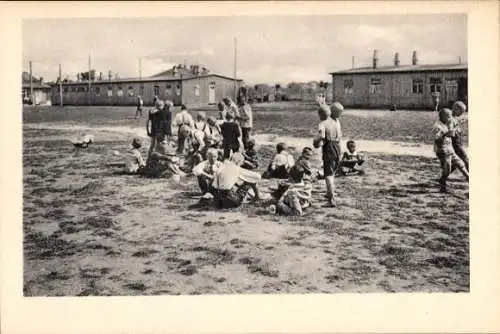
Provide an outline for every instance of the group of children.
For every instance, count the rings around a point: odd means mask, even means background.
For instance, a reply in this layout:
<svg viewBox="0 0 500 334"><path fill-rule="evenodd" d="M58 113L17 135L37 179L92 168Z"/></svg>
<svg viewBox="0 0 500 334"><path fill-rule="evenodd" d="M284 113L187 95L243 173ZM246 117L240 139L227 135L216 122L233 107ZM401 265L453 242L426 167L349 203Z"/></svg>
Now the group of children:
<svg viewBox="0 0 500 334"><path fill-rule="evenodd" d="M363 175L361 167L365 162L365 157L357 151L356 143L352 140L347 141L347 150L341 155L340 143L341 135L339 117L343 109L341 103L335 103L330 107L321 102L318 112L321 121L318 128L318 134L313 142L314 148L321 148L322 152L323 168L318 169L311 167L311 161L314 151L312 147L304 147L296 162L285 143L281 142L276 145L276 154L262 174L256 172L259 167L259 161L254 139L248 136L242 146L242 129L240 125L240 116L242 103L238 106L229 99L219 102L219 118L207 117L204 112L199 112L194 120L184 104L172 123L178 129L177 143L173 145L171 129L158 123L171 121L171 102L156 101L155 110L150 112L147 128L151 141L147 162L142 157L140 151L142 145L139 139L134 139L129 154L130 159L126 165L127 171L131 173L140 173L147 170L152 161L163 161L163 169L178 177L190 174L196 176L203 199L213 199L218 207L236 207L249 198L260 199L267 197L259 189L258 184L261 178L275 178L281 181L271 195L277 201L268 207L269 212L290 215L303 215L305 209L311 205L311 197L312 183L319 179L325 179L329 206L335 206L333 178L340 176ZM462 142L459 117L467 110L463 102L456 102L451 109L444 108L439 111L439 118L434 125L435 144L434 149L441 163L442 173L440 180L440 190L446 192L446 180L452 171L457 168L468 178L468 158Z"/></svg>

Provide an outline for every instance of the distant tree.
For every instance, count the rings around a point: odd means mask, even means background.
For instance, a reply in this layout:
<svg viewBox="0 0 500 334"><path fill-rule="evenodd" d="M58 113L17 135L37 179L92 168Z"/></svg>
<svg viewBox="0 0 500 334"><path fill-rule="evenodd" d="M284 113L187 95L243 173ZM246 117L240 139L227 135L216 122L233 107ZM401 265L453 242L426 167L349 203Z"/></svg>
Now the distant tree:
<svg viewBox="0 0 500 334"><path fill-rule="evenodd" d="M324 82L323 84L323 88L327 89L329 85L329 82Z"/></svg>
<svg viewBox="0 0 500 334"><path fill-rule="evenodd" d="M278 82L275 86L276 91L277 90L281 89L281 86Z"/></svg>

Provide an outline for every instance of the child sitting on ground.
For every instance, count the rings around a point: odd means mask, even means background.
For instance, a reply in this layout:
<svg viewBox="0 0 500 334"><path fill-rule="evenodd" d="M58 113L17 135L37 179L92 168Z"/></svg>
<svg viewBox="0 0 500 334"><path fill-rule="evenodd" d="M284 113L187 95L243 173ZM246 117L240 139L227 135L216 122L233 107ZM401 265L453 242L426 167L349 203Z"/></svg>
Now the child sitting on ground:
<svg viewBox="0 0 500 334"><path fill-rule="evenodd" d="M442 174L440 180L440 192L447 192L447 188L446 181L451 172L452 167L456 167L461 171L468 181L469 179L469 175L464 163L457 155L454 151L452 143L452 137L456 136L456 131L453 127L453 119L452 110L445 108L439 111L439 120L434 125L433 130L435 137L434 149L437 156L439 158L442 170Z"/></svg>
<svg viewBox="0 0 500 334"><path fill-rule="evenodd" d="M291 183L286 190L280 197L276 205L269 206L268 211L273 214L277 213L287 215L292 215L301 216L304 214L304 210L312 204L310 202L311 198L312 188L310 183L304 181L305 171L299 166L291 176Z"/></svg>
<svg viewBox="0 0 500 334"><path fill-rule="evenodd" d="M268 167L267 171L263 175L264 178L270 178L287 179L289 176L289 172L291 168L292 168L294 164L294 160L292 155L288 152L288 148L286 144L282 142L279 142L276 147L277 153L272 161Z"/></svg>
<svg viewBox="0 0 500 334"><path fill-rule="evenodd" d="M341 176L364 175L364 171L355 167L362 165L365 161L364 156L358 153L356 149L356 143L352 140L347 141L347 151L343 155L340 163L340 167L337 173L339 177Z"/></svg>
<svg viewBox="0 0 500 334"><path fill-rule="evenodd" d="M318 179L319 175L319 171L311 167L310 160L313 154L313 150L309 147L305 147L302 151L301 155L290 170L289 174L290 176L288 180L279 184L277 189L273 192L272 196L279 199L282 195L288 188L293 181L292 180L298 177L297 175L303 174L303 178L304 182L311 183Z"/></svg>
<svg viewBox="0 0 500 334"><path fill-rule="evenodd" d="M146 164L141 154L140 150L142 147L142 141L138 138L133 138L131 145L131 149L127 152L126 171L128 173L136 173L143 169L146 165Z"/></svg>
<svg viewBox="0 0 500 334"><path fill-rule="evenodd" d="M257 152L255 149L255 138L254 140L253 138L248 141L247 145L247 149L243 152L244 161L241 167L245 169L252 170L257 169L258 167L258 159Z"/></svg>
<svg viewBox="0 0 500 334"><path fill-rule="evenodd" d="M213 198L214 190L212 184L214 177L214 173L220 168L222 163L217 160L218 156L218 150L211 148L206 152L207 160L203 161L197 165L193 169L193 173L197 178L199 187L203 194L203 198L208 199Z"/></svg>

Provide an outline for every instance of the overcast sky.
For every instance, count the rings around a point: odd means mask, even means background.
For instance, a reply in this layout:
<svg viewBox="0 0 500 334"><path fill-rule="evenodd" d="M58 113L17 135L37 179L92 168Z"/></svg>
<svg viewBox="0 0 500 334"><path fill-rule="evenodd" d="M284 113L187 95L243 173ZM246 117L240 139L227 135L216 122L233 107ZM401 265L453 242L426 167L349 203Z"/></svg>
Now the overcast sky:
<svg viewBox="0 0 500 334"><path fill-rule="evenodd" d="M57 77L58 63L62 64L63 74L75 79L77 72L87 70L89 52L92 60L92 67L105 73L109 70L120 73L120 77L138 77L138 58L142 58L142 76L152 75L179 63L198 64L218 73L233 76L234 38L237 38L237 76L249 83L287 83L293 81L330 80L328 72L350 68L354 55L356 67L370 65L373 49L379 49L380 65L391 65L395 51L399 52L401 64L411 63L412 50L418 50L419 63L457 63L459 55L465 63L467 59L467 17L461 14L440 15L352 16L325 16L207 17L124 19L115 18L103 19L62 19L24 20L23 25L23 69L28 71L28 61L32 59L34 76L42 76L47 80L53 80Z"/></svg>

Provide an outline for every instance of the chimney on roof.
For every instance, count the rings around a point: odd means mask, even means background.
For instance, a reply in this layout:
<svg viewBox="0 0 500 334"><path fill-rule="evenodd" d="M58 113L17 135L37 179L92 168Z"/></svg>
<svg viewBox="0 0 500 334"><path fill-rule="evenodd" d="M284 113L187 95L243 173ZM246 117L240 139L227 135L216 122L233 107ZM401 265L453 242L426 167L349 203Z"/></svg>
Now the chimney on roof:
<svg viewBox="0 0 500 334"><path fill-rule="evenodd" d="M412 65L418 65L417 51L413 51L412 60Z"/></svg>
<svg viewBox="0 0 500 334"><path fill-rule="evenodd" d="M376 69L378 66L378 60L379 62L378 54L378 50L374 50L373 55L373 60L372 58L373 64L373 69Z"/></svg>
<svg viewBox="0 0 500 334"><path fill-rule="evenodd" d="M396 66L396 67L400 65L399 55L400 54L396 52L394 56L394 66Z"/></svg>

